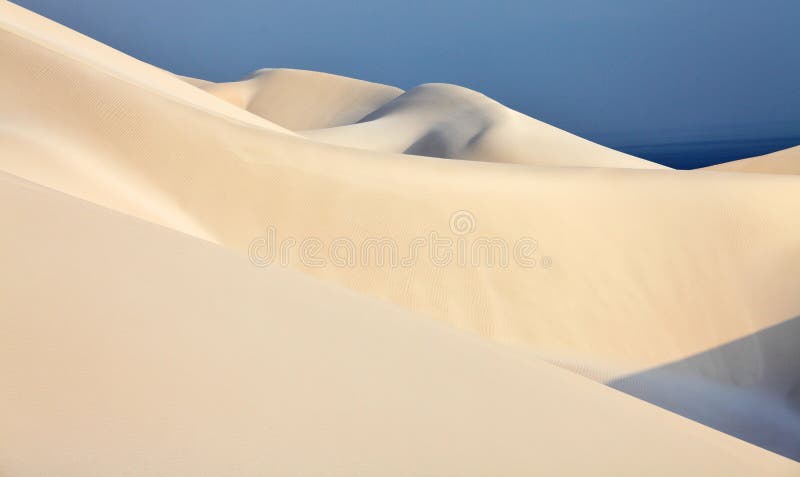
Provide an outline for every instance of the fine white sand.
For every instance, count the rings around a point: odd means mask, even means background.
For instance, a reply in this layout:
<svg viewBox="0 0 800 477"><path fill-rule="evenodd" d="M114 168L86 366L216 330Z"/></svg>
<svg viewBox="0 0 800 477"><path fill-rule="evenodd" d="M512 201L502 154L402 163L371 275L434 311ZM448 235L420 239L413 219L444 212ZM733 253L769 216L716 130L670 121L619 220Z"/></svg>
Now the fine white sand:
<svg viewBox="0 0 800 477"><path fill-rule="evenodd" d="M761 156L733 161L708 167L705 169L712 170L739 172L768 173L779 174L800 174L800 145L792 148Z"/></svg>
<svg viewBox="0 0 800 477"><path fill-rule="evenodd" d="M295 70L262 70L242 82L219 84L180 77L143 63L9 3L0 2L0 160L3 228L2 323L0 371L0 430L0 475L108 475L122 469L131 475L256 474L287 475L660 475L798 475L800 464L745 442L800 460L800 335L793 319L800 316L800 176L789 174L673 170L596 145L502 106L478 93L451 85L424 85L408 91L331 75ZM397 267L372 261L340 267L328 245L343 237L357 245L376 239L392 242L401 258L431 233L466 243L535 240L534 265L436 262L426 252ZM282 264L259 269L246 258L270 229L281 240L319 240L321 267L308 262L294 246ZM617 391L613 387L717 429L711 429Z"/></svg>
<svg viewBox="0 0 800 477"><path fill-rule="evenodd" d="M405 93L397 88L321 73L287 69L273 70L259 70L241 82L215 84L190 78L186 80L223 99L317 141L374 151L493 162L565 166L660 168L664 167L590 142L512 110L472 90L450 84L425 84Z"/></svg>
<svg viewBox="0 0 800 477"><path fill-rule="evenodd" d="M0 396L0 464L4 475L476 475L670 475L699 472L703 475L795 475L797 464L540 361L379 302L337 289L289 270L256 268L243 258L221 248L3 175L0 179L2 228L16 232L1 239L0 256L11 273L2 274L0 293L5 312L0 322L0 372L4 391Z"/></svg>
<svg viewBox="0 0 800 477"><path fill-rule="evenodd" d="M329 74L289 69L261 69L240 82L224 83L215 83L184 77L187 81L224 100L292 130L302 130L334 127L353 123L360 120L383 105L401 95L403 91L398 88Z"/></svg>

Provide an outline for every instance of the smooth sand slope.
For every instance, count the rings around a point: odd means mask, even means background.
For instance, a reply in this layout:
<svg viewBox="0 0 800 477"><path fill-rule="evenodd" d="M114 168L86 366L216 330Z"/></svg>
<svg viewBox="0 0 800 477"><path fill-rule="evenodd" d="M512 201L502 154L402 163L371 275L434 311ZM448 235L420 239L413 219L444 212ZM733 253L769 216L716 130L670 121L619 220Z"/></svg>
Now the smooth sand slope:
<svg viewBox="0 0 800 477"><path fill-rule="evenodd" d="M0 256L7 272L0 276L0 296L5 312L0 319L0 473L4 475L299 475L308 476L506 475L633 476L647 475L796 476L797 464L555 367L374 300L359 297L288 270L254 268L247 260L217 246L62 195L4 174L0 178L0 226L15 233L0 238Z"/></svg>
<svg viewBox="0 0 800 477"><path fill-rule="evenodd" d="M383 152L391 152L445 158L524 164L566 166L649 168L657 169L665 167L593 143L512 110L481 94L463 87L446 84L427 84L415 88L382 107L355 124L304 132L305 136L323 142Z"/></svg>
<svg viewBox="0 0 800 477"><path fill-rule="evenodd" d="M228 83L215 83L184 77L187 81L218 97L291 130L302 130L334 127L353 123L358 121L403 93L399 88L323 73L289 69L261 69L241 81Z"/></svg>
<svg viewBox="0 0 800 477"><path fill-rule="evenodd" d="M796 458L800 431L796 401L799 378L793 355L769 349L797 349L797 328L765 339L763 333L800 315L800 250L800 178L790 175L693 172L636 168L649 163L632 158L637 167L626 167L566 133L555 130L564 152L544 140L531 141L531 118L519 117L479 94L449 86L426 85L387 102L360 123L326 129L358 131L378 125L375 142L425 136L428 125L413 118L441 118L431 122L455 132L428 143L470 153L524 143L536 160L573 167L494 163L487 155L475 161L446 160L331 145L310 138L322 130L293 132L158 70L10 4L0 3L0 54L0 170L93 203L219 244L242 254L264 254L259 241L273 227L279 241L291 237L295 242L287 257L288 266L505 344L511 344L598 381L613 383L655 377L663 390L654 394L618 387L714 426L757 444ZM466 263L433 261L427 248L414 260L383 267L369 254L357 254L358 263L339 265L329 245L344 237L359 247L376 239L390 239L389 255L408 258L418 239L434 235L470 246L501 242L512 256L514 245L524 238L536 239L533 268L518 266L510 256L507 266L487 266L485 255ZM504 117L474 141L459 128L478 117ZM305 114L325 122L350 109L333 96L317 114L310 108ZM698 380L712 388L723 385L725 394L713 393L698 401L692 393ZM311 262L297 251L306 237L322 243ZM498 142L490 139L513 129L524 133ZM742 340L749 346L713 351ZM687 402L703 403L698 410L685 411ZM669 376L652 372L671 365ZM454 92L453 101L438 101ZM663 399L670 391L677 402Z"/></svg>
<svg viewBox="0 0 800 477"><path fill-rule="evenodd" d="M734 172L769 173L774 174L800 174L800 146L795 147L765 155L733 161L708 167L704 169L711 170Z"/></svg>
<svg viewBox="0 0 800 477"><path fill-rule="evenodd" d="M4 0L0 4L0 26L5 34L17 35L25 38L43 48L54 48L62 55L90 70L101 72L138 87L145 91L169 97L173 101L184 104L191 104L207 113L240 123L288 133L285 129L275 125L264 119L235 107L211 95L197 93L197 88L188 87L185 82L171 75L165 75L163 70L136 60L103 44L75 32L61 25L43 18Z"/></svg>
<svg viewBox="0 0 800 477"><path fill-rule="evenodd" d="M184 78L189 82L225 100L308 137L322 142L374 151L493 162L566 166L652 168L665 167L593 143L512 110L481 94L460 86L444 84L426 84L404 93L398 88L317 72L283 69L267 69L258 71L243 81L217 84L191 78Z"/></svg>

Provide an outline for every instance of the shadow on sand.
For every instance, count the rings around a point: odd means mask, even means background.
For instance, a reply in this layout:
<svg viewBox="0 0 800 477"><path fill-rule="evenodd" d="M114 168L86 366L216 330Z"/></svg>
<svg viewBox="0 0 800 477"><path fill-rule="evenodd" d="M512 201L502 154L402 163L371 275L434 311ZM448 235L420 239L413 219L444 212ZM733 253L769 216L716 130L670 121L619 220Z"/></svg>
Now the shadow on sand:
<svg viewBox="0 0 800 477"><path fill-rule="evenodd" d="M743 338L678 361L608 382L609 386L731 435L800 462L800 317L796 317Z"/></svg>

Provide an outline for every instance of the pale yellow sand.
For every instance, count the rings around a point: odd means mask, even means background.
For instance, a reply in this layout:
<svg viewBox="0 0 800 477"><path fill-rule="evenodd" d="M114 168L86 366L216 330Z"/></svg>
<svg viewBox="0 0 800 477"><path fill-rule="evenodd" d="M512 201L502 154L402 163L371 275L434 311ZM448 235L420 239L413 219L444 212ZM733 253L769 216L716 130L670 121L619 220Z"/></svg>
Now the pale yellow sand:
<svg viewBox="0 0 800 477"><path fill-rule="evenodd" d="M525 236L538 240L534 267L437 265L424 255L408 266L334 266L326 247L319 254L329 265L320 269L302 264L295 247L289 266L524 350L657 403L664 394L650 395L629 384L657 377L657 384L673 390L699 379L690 390L724 386L727 394L711 393L693 418L716 426L723 406L712 402L716 396L734 404L726 431L796 458L786 447L800 438L797 421L798 361L795 350L796 328L765 340L759 334L799 316L800 177L788 175L672 171L598 146L506 109L479 94L450 86L427 85L391 100L390 89L312 73L282 72L297 77L290 94L300 98L304 81L312 83L311 97L331 80L338 85L316 111L306 104L308 120L331 127L376 107L375 121L296 133L198 89L170 74L136 61L8 3L0 3L0 50L4 62L0 80L0 170L102 206L217 243L244 255L273 226L279 239L315 237L326 245L343 236L359 244L371 238L392 238L403 256L417 237L441 236L473 242L480 237L499 238L511 245ZM353 143L358 149L321 143L317 135L338 131L376 144ZM407 143L420 143L418 152L477 160L459 161L379 152L402 152ZM288 121L303 120L288 105L262 114ZM456 235L449 225L452 216L473 221L470 234ZM750 345L719 354L711 351L741 338ZM287 84L270 80L261 88L278 97ZM481 136L469 136L475 119L491 123ZM357 102L361 87L387 95ZM187 317L165 312L162 318L176 328ZM676 403L661 403L676 410L696 397L685 392ZM619 463L619 469L638 468L645 460ZM87 232L99 233L112 226L100 222ZM617 429L607 428L603 439L616 439ZM111 283L94 294L119 292ZM425 142L431 127L445 129ZM501 163L526 161L551 167ZM667 375L652 372L674 364Z"/></svg>
<svg viewBox="0 0 800 477"><path fill-rule="evenodd" d="M800 208L796 177L618 169L542 168L378 154L322 145L297 137L229 121L104 74L7 31L0 36L8 67L2 78L4 151L2 167L7 171L82 198L242 250L273 225L281 236L316 237L327 243L343 235L359 243L370 236L395 238L402 253L412 239L436 231L454 238L448 223L454 211L469 210L476 220L475 232L467 237L504 237L510 242L526 235L539 240L538 258L551 257L551 269L518 270L452 266L440 267L422 259L410 268L332 267L309 271L507 341L531 342L554 352L562 351L618 361L634 370L698 352L793 317L800 304L792 279L800 264L792 249L800 236ZM30 94L18 93L21 84Z"/></svg>
<svg viewBox="0 0 800 477"><path fill-rule="evenodd" d="M305 132L304 136L324 142L384 152L404 153L435 157L524 164L566 166L649 168L657 169L665 167L593 143L512 110L478 93L459 86L444 84L427 84L415 88L377 110L356 124Z"/></svg>
<svg viewBox="0 0 800 477"><path fill-rule="evenodd" d="M396 88L322 73L294 70L261 70L241 82L215 84L188 78L190 82L219 97L312 139L327 143L381 152L414 154L433 157L527 164L569 166L650 168L656 169L665 167L590 142L512 110L476 92L459 86L444 84L425 84L405 93Z"/></svg>
<svg viewBox="0 0 800 477"><path fill-rule="evenodd" d="M355 123L404 92L398 88L329 74L289 69L264 69L256 72L244 80L239 82L217 84L191 78L184 79L214 95L291 130L302 130L333 127Z"/></svg>
<svg viewBox="0 0 800 477"><path fill-rule="evenodd" d="M506 475L635 476L646 475L791 476L800 465L555 367L386 305L321 283L288 270L253 268L245 259L216 246L2 175L0 179L0 226L16 233L0 237L0 258L7 272L0 277L0 296L5 312L0 319L0 474L5 475L296 475L311 476Z"/></svg>
<svg viewBox="0 0 800 477"><path fill-rule="evenodd" d="M710 170L737 172L767 173L782 174L800 174L800 146L765 155L729 162L708 167L705 169Z"/></svg>
<svg viewBox="0 0 800 477"><path fill-rule="evenodd" d="M245 124L272 130L288 132L284 129L264 119L232 106L212 95L202 94L176 76L164 74L163 70L131 58L124 54L56 23L47 20L7 1L2 0L0 7L0 25L5 35L14 35L24 38L42 48L55 50L67 59L83 66L87 71L112 76L121 81L137 86L145 92L166 97L179 104L189 104L212 115Z"/></svg>

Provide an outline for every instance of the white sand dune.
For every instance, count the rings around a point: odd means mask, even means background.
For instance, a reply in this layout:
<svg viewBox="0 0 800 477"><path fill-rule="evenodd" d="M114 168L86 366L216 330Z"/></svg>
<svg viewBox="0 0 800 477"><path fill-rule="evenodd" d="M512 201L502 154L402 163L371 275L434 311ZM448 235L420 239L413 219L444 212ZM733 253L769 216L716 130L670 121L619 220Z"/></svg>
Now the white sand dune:
<svg viewBox="0 0 800 477"><path fill-rule="evenodd" d="M222 83L213 83L192 78L183 78L191 83L218 97L282 126L295 131L309 129L327 128L355 123L404 92L399 88L323 73L289 69L261 69L240 82Z"/></svg>
<svg viewBox="0 0 800 477"><path fill-rule="evenodd" d="M328 286L288 270L254 268L244 259L216 246L2 175L0 179L0 217L3 229L16 231L0 239L0 256L6 268L16 272L0 277L0 298L6 311L0 319L0 378L4 392L0 394L0 471L5 475L390 475L668 475L698 473L709 476L796 475L797 464L552 366L383 304Z"/></svg>
<svg viewBox="0 0 800 477"><path fill-rule="evenodd" d="M793 351L800 339L794 326L766 340L763 334L799 316L800 176L674 171L598 146L510 110L474 92L447 85L424 85L404 94L394 88L309 72L267 70L240 84L219 85L180 78L133 59L9 3L0 3L0 170L86 201L206 240L245 256L273 226L279 240L292 237L296 245L287 256L287 266L516 348L648 400L749 441L796 458L799 375ZM373 346L395 343L386 352L398 373L410 373L428 359L410 337L393 339L399 317L409 317L408 331L419 327L421 320L383 305L341 305L347 292L316 292L312 281L297 282L308 294L276 286L293 273L249 266L213 246L105 212L74 227L65 208L89 209L54 193L35 211L11 192L3 213L15 224L48 215L86 246L72 248L59 259L76 270L72 275L30 263L43 255L16 224L9 277L24 277L4 298L16 315L45 320L56 312L34 299L46 283L69 282L70 311L59 315L98 332L92 305L124 326L127 320L152 319L135 343L145 344L161 325L192 358L182 362L186 388L169 388L183 399L221 379L206 366L218 354L227 357L244 334L232 332L225 345L201 357L203 331L187 324L194 315L205 324L214 317L246 321L271 313L281 315L281 327L308 314L305 307L328 307L327 323L318 333L311 321L297 321L319 343L329 333L360 335L362 306L372 306L369 328L382 337ZM571 452L555 425L540 433L503 421L507 448L489 447L481 461L456 459L476 452L462 435L452 449L437 440L438 459L413 446L420 435L438 436L450 423L425 418L452 412L442 396L467 381L443 381L439 400L400 416L421 412L396 437L370 441L370 466L383 464L401 475L415 459L433 474L459 474L463 462L522 476L540 453ZM614 417L590 425L568 413L558 418L591 430L597 452L611 445L630 446L631 459L600 456L609 475L640 474L662 449L717 475L727 471L726 459L706 448L728 449L732 440L718 433L695 434L700 427L669 414L676 435L628 439ZM252 402L239 412L231 401L218 415L197 406L176 417L206 428L198 453L220 446L207 465L223 465L225 452L253 458L257 455L304 456L303 465L330 465L337 447L323 449L326 434L313 435L308 422L283 443L245 427L224 427L226 417L242 424L248 414L271 411ZM359 245L376 238L389 239L400 259L431 233L472 246L482 239L497 239L511 248L526 236L537 240L533 269L511 261L506 266L434 262L427 252L400 266L378 265L375 259L341 267L327 245L343 237ZM167 401L132 401L133 413L117 395L100 418L125 420L106 434L89 434L73 428L74 446L87 446L133 429L139 458L155 452L151 473L169 473L193 462L165 462L180 455L184 427L147 447L159 421L155 416L146 429L124 426L153 412L163 420L178 407L173 394ZM534 384L519 364L496 364L510 376L497 394L517 393L507 411L516 413L532 395L522 387L536 385L542 399L557 402L573 388ZM148 275L134 259L114 271L99 239L127 224L137 224L124 253L151 253ZM441 353L460 346L476 355L449 371L492 387L471 374L496 344L460 344L431 336L424 339ZM620 401L620 408L652 408L576 375L582 401ZM737 446L733 465L741 458L784 476L798 471L798 464ZM0 442L21 441L1 458L27 468L36 437L15 426ZM393 389L374 371L376 399L360 424L365 433L396 404L380 389ZM341 350L334 342L314 352L298 331L278 339L308 360L328 360ZM124 366L148 391L175 377L177 368L150 377L154 364L131 361ZM332 404L319 410L332 434L355 409ZM296 244L308 237L321 241L321 268L302 258ZM68 421L85 413L86 386L59 418L67 442ZM241 400L254 385L244 371L220 387L237 389ZM21 340L37 343L27 361L55 338L29 330ZM356 380L342 363L324 377L329 384ZM479 413L478 400L469 402L476 429L489 429L492 415ZM214 302L189 300L196 287L221 289ZM719 387L726 392L704 395L701 408L686 409L694 391ZM122 439L103 466L131 458ZM225 433L245 433L246 448L237 450ZM300 384L293 380L278 403L290 403ZM258 302L246 301L239 289L266 293ZM300 438L315 439L308 459L297 443ZM575 475L596 467L587 459L575 464ZM425 387L416 382L404 391L412 398ZM84 335L68 335L72 349L81 345ZM688 389L667 403L664 398L677 388ZM92 359L117 356L104 347ZM164 338L158 356L167 356L170 341ZM125 335L114 335L111 344L125 346ZM137 296L147 307L128 311ZM340 443L349 450L361 445L358 439ZM25 398L37 399L33 380ZM144 277L164 279L149 287ZM58 393L72 392L62 381ZM353 362L369 354L351 354Z"/></svg>
<svg viewBox="0 0 800 477"><path fill-rule="evenodd" d="M86 69L101 74L113 76L120 80L136 86L145 92L168 98L178 103L189 104L208 113L246 124L288 133L288 131L252 114L230 105L211 95L202 94L173 75L164 74L163 70L136 60L109 47L23 9L4 0L1 7L0 25L5 35L16 35L44 49L52 49L71 61L82 64Z"/></svg>
<svg viewBox="0 0 800 477"><path fill-rule="evenodd" d="M327 143L374 151L493 162L565 166L659 168L665 167L593 143L512 110L481 94L460 86L444 84L426 84L404 93L401 89L328 74L288 69L260 70L244 81L218 84L186 78L190 82L219 97L312 139Z"/></svg>
<svg viewBox="0 0 800 477"><path fill-rule="evenodd" d="M519 270L435 265L424 259L407 268L333 267L306 270L506 341L520 341L554 350L619 361L626 372L684 357L741 337L794 316L800 304L791 279L799 264L792 247L800 235L795 176L763 177L625 169L540 168L380 154L330 146L225 119L93 70L19 36L5 33L0 38L8 67L3 77L3 169L48 187L246 252L252 241L274 225L282 236L316 237L327 243L343 235L359 243L369 237L394 237L399 252L407 251L412 240L433 231L452 234L447 224L454 211L469 210L477 222L470 240L481 235L514 239L529 236L539 240L538 255L553 258L552 269ZM65 156L57 147L37 147L37 141L54 141L86 153ZM292 255L293 265L307 269ZM22 84L29 94L18 94ZM638 334L647 340L629 340Z"/></svg>
<svg viewBox="0 0 800 477"><path fill-rule="evenodd" d="M735 172L767 173L774 174L800 174L800 146L791 148L760 156L738 160L716 165L705 168L707 170L711 170Z"/></svg>
<svg viewBox="0 0 800 477"><path fill-rule="evenodd" d="M476 92L459 86L444 84L427 84L415 88L370 114L355 124L304 132L304 136L324 142L378 151L493 162L564 166L653 168L665 167L593 143L512 110Z"/></svg>

